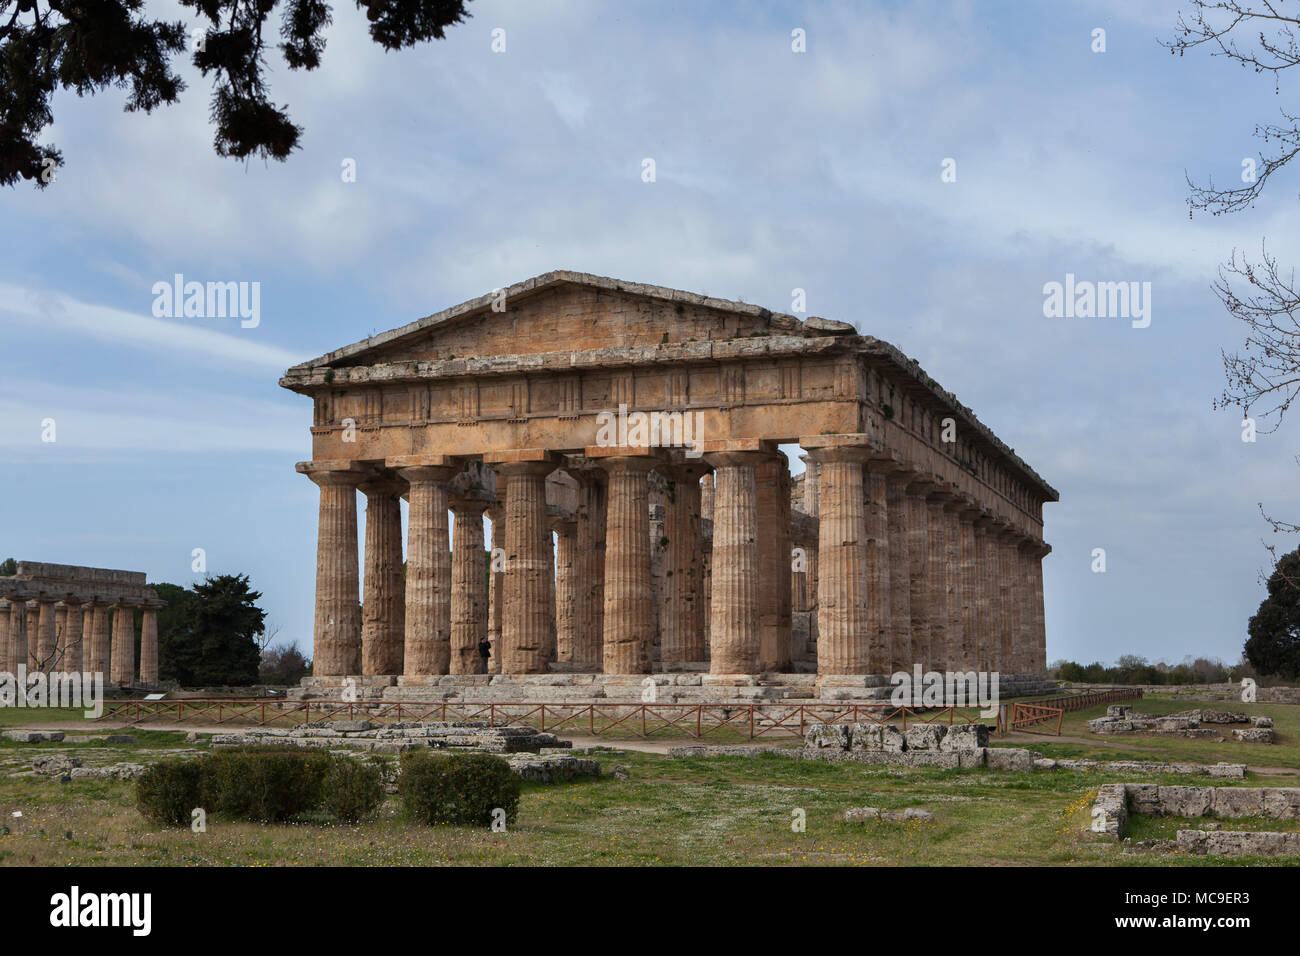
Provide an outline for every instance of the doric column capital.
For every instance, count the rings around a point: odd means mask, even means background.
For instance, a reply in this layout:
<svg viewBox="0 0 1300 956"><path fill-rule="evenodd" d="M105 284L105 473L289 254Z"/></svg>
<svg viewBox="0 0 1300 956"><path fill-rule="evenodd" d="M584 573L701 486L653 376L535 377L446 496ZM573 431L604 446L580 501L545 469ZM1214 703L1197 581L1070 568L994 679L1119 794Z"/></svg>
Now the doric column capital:
<svg viewBox="0 0 1300 956"><path fill-rule="evenodd" d="M492 466L496 473L507 480L511 477L532 475L545 477L561 465L559 459L553 452L542 449L522 449L490 453L484 456L484 461ZM498 489L498 498L504 497Z"/></svg>
<svg viewBox="0 0 1300 956"><path fill-rule="evenodd" d="M368 496L380 495L399 496L405 495L409 487L407 481L393 473L385 471L372 474L360 482L358 486L361 491Z"/></svg>
<svg viewBox="0 0 1300 956"><path fill-rule="evenodd" d="M395 473L406 483L427 482L437 482L446 483L451 481L464 469L460 464L444 465L418 465L400 465L394 468ZM402 459L388 459L389 467L393 467L391 463Z"/></svg>
<svg viewBox="0 0 1300 956"><path fill-rule="evenodd" d="M464 514L468 516L475 515L481 515L493 505L490 501L480 498L462 495L451 495L448 500L449 509L456 515Z"/></svg>
<svg viewBox="0 0 1300 956"><path fill-rule="evenodd" d="M295 469L306 476L319 486L350 486L355 488L360 482L373 473L372 468L360 462L349 460L314 460L295 464Z"/></svg>

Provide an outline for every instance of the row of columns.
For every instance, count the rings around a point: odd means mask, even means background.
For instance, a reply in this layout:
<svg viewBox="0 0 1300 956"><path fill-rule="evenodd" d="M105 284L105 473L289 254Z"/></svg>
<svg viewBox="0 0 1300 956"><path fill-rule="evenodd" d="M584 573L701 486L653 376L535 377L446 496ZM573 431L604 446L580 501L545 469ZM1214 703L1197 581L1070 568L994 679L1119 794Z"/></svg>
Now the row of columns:
<svg viewBox="0 0 1300 956"><path fill-rule="evenodd" d="M546 672L555 663L568 670L624 674L649 673L657 636L661 667L707 661L714 675L790 670L792 597L789 477L783 454L769 447L714 451L700 460L590 448L581 466L564 466L577 482L577 512L555 516L546 507L546 478L562 461L544 450L486 458L497 475L496 500L448 492L462 467L451 459L375 473L353 463L312 463L301 467L321 488L317 575L315 674L327 676ZM803 589L816 591L817 670L823 674L880 674L913 668L1040 673L1045 669L1040 560L1048 549L945 484L902 467L861 445L830 445L809 451L813 507L819 519L817 548L806 550ZM667 480L665 598L656 635L648 476L652 469ZM367 495L363 621L358 611L356 490ZM401 496L410 500L406 579L402 583ZM503 566L484 569L482 515L491 519L491 547ZM702 534L705 515L714 523L711 549ZM485 639L493 650L486 666L478 648Z"/></svg>
<svg viewBox="0 0 1300 956"><path fill-rule="evenodd" d="M124 686L137 684L135 661L135 611L141 610L140 654L138 682L144 686L158 683L157 606L47 598L29 600L14 594L0 601L0 672L14 673L21 664L30 672L78 672L106 674L110 683Z"/></svg>

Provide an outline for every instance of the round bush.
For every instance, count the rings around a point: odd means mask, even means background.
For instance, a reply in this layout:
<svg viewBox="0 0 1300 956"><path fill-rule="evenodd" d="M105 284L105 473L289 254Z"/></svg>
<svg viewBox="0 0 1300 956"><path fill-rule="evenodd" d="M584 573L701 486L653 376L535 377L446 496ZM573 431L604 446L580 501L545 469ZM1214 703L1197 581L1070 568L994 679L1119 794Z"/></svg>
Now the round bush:
<svg viewBox="0 0 1300 956"><path fill-rule="evenodd" d="M203 804L213 815L259 822L283 822L296 815L320 808L325 796L325 779L333 761L326 752L268 748L246 748L217 751L203 759L202 790Z"/></svg>
<svg viewBox="0 0 1300 956"><path fill-rule="evenodd" d="M365 763L346 757L339 757L334 760L326 775L324 783L324 808L335 816L342 823L355 823L373 813L383 802L382 768L373 762Z"/></svg>
<svg viewBox="0 0 1300 956"><path fill-rule="evenodd" d="M450 755L416 751L403 754L397 790L407 816L412 820L429 825L452 824L490 826L494 809L504 809L507 824L513 824L517 813L521 784L505 760L489 754Z"/></svg>
<svg viewBox="0 0 1300 956"><path fill-rule="evenodd" d="M156 823L166 826L186 826L191 822L193 809L202 806L202 766L198 760L172 760L153 764L136 781L136 807L145 817Z"/></svg>

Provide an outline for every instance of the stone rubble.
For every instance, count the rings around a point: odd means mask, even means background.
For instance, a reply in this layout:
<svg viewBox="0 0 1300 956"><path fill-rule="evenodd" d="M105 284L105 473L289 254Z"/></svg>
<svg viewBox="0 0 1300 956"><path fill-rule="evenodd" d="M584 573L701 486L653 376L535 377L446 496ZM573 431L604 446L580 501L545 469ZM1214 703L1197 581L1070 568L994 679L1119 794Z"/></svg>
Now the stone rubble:
<svg viewBox="0 0 1300 956"><path fill-rule="evenodd" d="M1198 738L1211 738L1224 739L1222 731L1214 728L1220 725L1253 723L1252 729L1232 730L1232 738L1240 742L1273 743L1274 739L1271 720L1267 718L1256 718L1252 721L1245 713L1204 709L1190 710L1171 715L1154 715L1135 713L1130 705L1121 704L1108 706L1106 716L1088 721L1088 728L1092 733L1108 735L1140 733Z"/></svg>
<svg viewBox="0 0 1300 956"><path fill-rule="evenodd" d="M396 753L427 748L477 751L500 754L527 752L537 754L543 748L567 748L569 743L549 733L540 732L528 727L494 727L484 722L400 722L385 724L374 724L364 720L314 722L291 728L250 728L237 733L213 735L210 742L213 749L254 746L289 746L310 749L337 749L360 750L376 753Z"/></svg>
<svg viewBox="0 0 1300 956"><path fill-rule="evenodd" d="M872 807L863 807L859 808L851 808L845 812L844 819L849 822L873 821L894 822L933 822L935 818L930 811L917 808L906 808L901 811L892 811L887 809Z"/></svg>

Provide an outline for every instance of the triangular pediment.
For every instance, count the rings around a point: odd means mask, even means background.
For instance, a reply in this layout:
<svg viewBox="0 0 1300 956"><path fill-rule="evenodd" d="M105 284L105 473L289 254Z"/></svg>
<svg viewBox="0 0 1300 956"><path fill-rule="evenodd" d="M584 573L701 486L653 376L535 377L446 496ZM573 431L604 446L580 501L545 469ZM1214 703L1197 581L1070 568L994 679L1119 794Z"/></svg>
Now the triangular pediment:
<svg viewBox="0 0 1300 956"><path fill-rule="evenodd" d="M552 272L486 295L327 354L294 369L474 358L643 347L690 342L718 341L768 335L841 335L855 332L848 324L813 318L806 321L749 304L659 287L571 272Z"/></svg>

